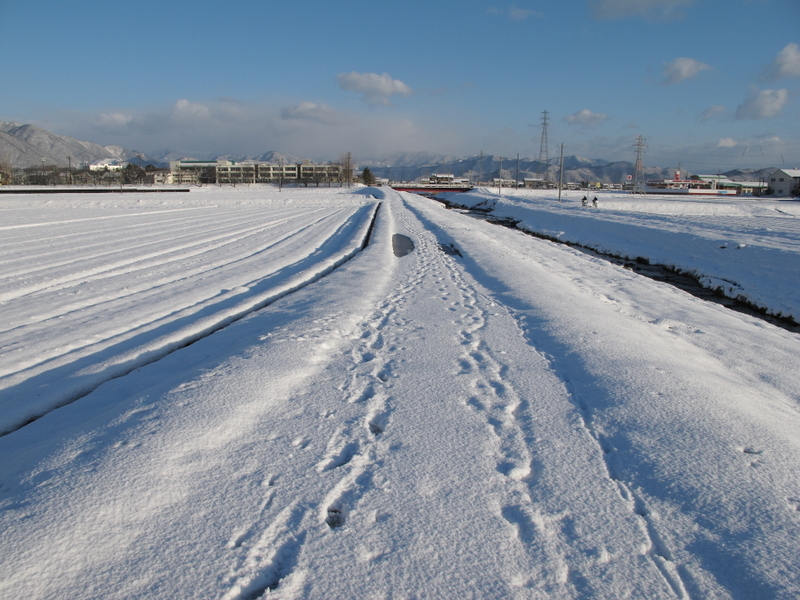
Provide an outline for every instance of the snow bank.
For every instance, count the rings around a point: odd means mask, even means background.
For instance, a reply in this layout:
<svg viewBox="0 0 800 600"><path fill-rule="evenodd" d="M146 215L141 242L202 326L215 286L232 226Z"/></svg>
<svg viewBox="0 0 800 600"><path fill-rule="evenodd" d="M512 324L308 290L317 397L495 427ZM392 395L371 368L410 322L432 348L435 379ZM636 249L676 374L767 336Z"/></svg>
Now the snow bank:
<svg viewBox="0 0 800 600"><path fill-rule="evenodd" d="M501 195L485 189L465 194L448 195L448 201L464 207L489 209L494 217L514 219L521 229L590 248L601 252L632 259L640 257L694 276L706 287L717 290L729 297L740 298L773 314L800 320L800 221L800 203L756 200L744 198L683 200L653 196L642 197L609 193L588 194L590 199L597 195L599 208L582 207L580 201L585 192L564 192L561 204L553 192L510 190Z"/></svg>

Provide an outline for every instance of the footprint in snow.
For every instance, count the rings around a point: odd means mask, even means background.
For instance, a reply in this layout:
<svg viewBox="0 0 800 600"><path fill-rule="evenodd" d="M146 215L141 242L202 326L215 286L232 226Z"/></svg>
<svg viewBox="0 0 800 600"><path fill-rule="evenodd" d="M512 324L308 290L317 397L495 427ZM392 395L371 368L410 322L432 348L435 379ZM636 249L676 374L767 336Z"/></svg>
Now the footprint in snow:
<svg viewBox="0 0 800 600"><path fill-rule="evenodd" d="M328 507L327 512L327 516L325 520L326 524L332 529L336 529L344 525L345 519L345 514L341 505L337 502Z"/></svg>
<svg viewBox="0 0 800 600"><path fill-rule="evenodd" d="M299 449L304 449L310 444L311 440L310 438L303 436L299 436L293 440L292 445Z"/></svg>
<svg viewBox="0 0 800 600"><path fill-rule="evenodd" d="M349 463L359 450L359 445L358 441L351 441L343 446L337 453L320 462L316 467L319 473L333 470Z"/></svg>

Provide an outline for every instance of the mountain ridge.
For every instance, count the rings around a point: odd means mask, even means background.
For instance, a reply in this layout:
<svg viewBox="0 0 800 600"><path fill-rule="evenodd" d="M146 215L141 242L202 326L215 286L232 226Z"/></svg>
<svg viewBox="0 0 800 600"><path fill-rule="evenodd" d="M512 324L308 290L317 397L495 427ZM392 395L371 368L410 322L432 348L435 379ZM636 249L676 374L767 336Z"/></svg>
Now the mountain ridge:
<svg viewBox="0 0 800 600"><path fill-rule="evenodd" d="M289 164L302 162L301 158L273 150L254 156L166 150L149 155L117 145L103 146L99 144L52 133L35 125L0 120L0 162L16 168L34 167L42 163L76 167L107 159L113 159L168 168L170 160L192 159L205 160L225 159L240 162L249 160ZM501 176L505 179L545 178L552 182L558 181L559 175L558 159L551 159L545 164L533 158L514 159L504 158L499 157L492 155L480 155L468 157L456 157L424 151L412 152L398 152L383 158L357 161L357 168L369 167L375 176L400 181L410 181L435 173L446 173L476 181L490 181ZM624 183L634 172L634 163L627 161L610 161L571 155L564 157L563 182L568 183L589 182ZM764 180L775 168L762 169L737 169L722 174L735 179ZM649 179L672 179L675 168L644 167L644 176ZM691 176L691 172L683 170L682 176Z"/></svg>

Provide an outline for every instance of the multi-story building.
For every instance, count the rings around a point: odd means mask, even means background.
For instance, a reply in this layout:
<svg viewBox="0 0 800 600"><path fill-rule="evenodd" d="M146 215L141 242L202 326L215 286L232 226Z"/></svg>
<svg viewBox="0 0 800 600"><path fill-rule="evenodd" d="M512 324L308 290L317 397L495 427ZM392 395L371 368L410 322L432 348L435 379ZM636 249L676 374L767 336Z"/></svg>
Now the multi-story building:
<svg viewBox="0 0 800 600"><path fill-rule="evenodd" d="M182 160L170 162L170 182L186 184L206 184L210 183L227 184L258 183L278 183L329 184L342 181L343 171L341 165L334 164L318 165L306 160L299 164L275 164L252 161L244 161L240 162L225 160L207 161Z"/></svg>

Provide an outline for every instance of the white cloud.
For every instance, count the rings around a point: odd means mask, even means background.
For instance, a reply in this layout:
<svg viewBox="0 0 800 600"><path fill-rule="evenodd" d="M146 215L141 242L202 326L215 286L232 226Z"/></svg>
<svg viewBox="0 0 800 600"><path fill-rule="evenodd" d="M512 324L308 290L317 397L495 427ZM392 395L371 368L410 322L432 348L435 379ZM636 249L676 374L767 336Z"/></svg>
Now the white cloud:
<svg viewBox="0 0 800 600"><path fill-rule="evenodd" d="M711 69L710 65L701 62L691 58L681 57L666 63L662 73L665 85L672 85L688 79L694 78L703 71Z"/></svg>
<svg viewBox="0 0 800 600"><path fill-rule="evenodd" d="M524 20L531 16L538 17L544 17L544 13L530 9L521 8L515 5L511 5L506 9L499 9L496 7L492 7L486 10L487 14L491 14L506 15L513 20L518 21Z"/></svg>
<svg viewBox="0 0 800 600"><path fill-rule="evenodd" d="M705 121L710 119L718 115L726 114L728 108L724 105L713 105L701 113L699 117L699 121Z"/></svg>
<svg viewBox="0 0 800 600"><path fill-rule="evenodd" d="M180 118L201 119L208 119L211 115L209 108L203 104L190 102L188 99L180 99L174 104L173 111L174 115Z"/></svg>
<svg viewBox="0 0 800 600"><path fill-rule="evenodd" d="M356 159L385 156L395 152L424 150L446 154L466 154L475 146L474 142L468 141L463 128L451 123L403 117L381 111L347 112L327 105L305 101L294 104L256 103L226 98L199 101L183 99L144 111L113 108L101 111L65 111L52 115L48 128L58 133L103 144L112 144L154 155L167 149L179 151L181 155L202 159L228 154L256 156L271 149L315 160L333 160L346 151L352 151Z"/></svg>
<svg viewBox="0 0 800 600"><path fill-rule="evenodd" d="M587 109L585 109L571 115L564 117L565 122L572 125L577 125L585 127L593 127L603 122L608 119L608 115L604 114L594 113Z"/></svg>
<svg viewBox="0 0 800 600"><path fill-rule="evenodd" d="M127 114L120 112L113 112L111 113L102 113L99 117L101 125L110 129L119 128L123 128L129 125L133 121L134 117L133 115Z"/></svg>
<svg viewBox="0 0 800 600"><path fill-rule="evenodd" d="M348 91L355 91L363 94L364 101L371 105L390 105L390 97L395 95L410 96L413 92L411 88L401 81L393 79L387 72L382 74L349 72L340 74L336 78L337 82L341 89Z"/></svg>
<svg viewBox="0 0 800 600"><path fill-rule="evenodd" d="M295 105L281 108L281 118L288 120L306 120L328 125L340 125L345 123L351 118L347 114L329 107L324 104L316 104L308 101L304 101Z"/></svg>
<svg viewBox="0 0 800 600"><path fill-rule="evenodd" d="M796 43L790 43L780 51L772 63L767 67L762 75L762 79L766 81L774 81L785 78L800 77L800 46Z"/></svg>
<svg viewBox="0 0 800 600"><path fill-rule="evenodd" d="M682 8L692 5L695 0L589 0L589 6L596 19L610 19L639 16L652 20L669 20L683 17Z"/></svg>
<svg viewBox="0 0 800 600"><path fill-rule="evenodd" d="M732 148L740 144L731 138L721 138L716 146L719 148Z"/></svg>
<svg viewBox="0 0 800 600"><path fill-rule="evenodd" d="M735 118L740 120L751 119L765 119L777 116L788 100L788 90L784 89L777 90L755 90L751 92L742 104L737 107L735 114Z"/></svg>
<svg viewBox="0 0 800 600"><path fill-rule="evenodd" d="M543 17L543 13L535 11L530 9L526 9L520 8L514 5L511 5L508 10L509 17L516 21L521 21L526 19L531 16Z"/></svg>

